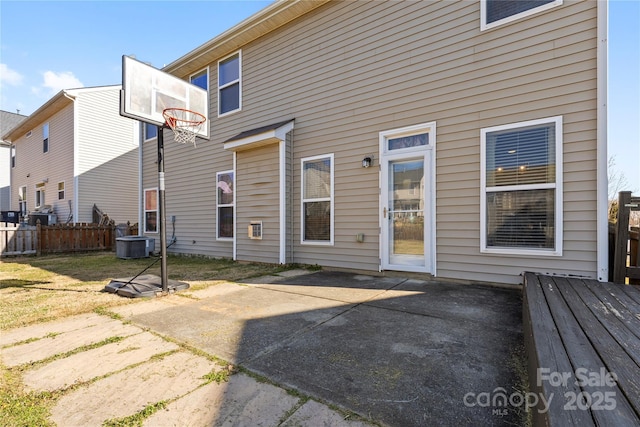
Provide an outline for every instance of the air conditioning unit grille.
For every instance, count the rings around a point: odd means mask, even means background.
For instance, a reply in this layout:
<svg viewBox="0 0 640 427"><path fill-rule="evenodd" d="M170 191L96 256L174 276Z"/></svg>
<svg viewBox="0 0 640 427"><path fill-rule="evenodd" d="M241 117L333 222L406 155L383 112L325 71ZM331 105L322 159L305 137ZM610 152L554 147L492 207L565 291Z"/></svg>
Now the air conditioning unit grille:
<svg viewBox="0 0 640 427"><path fill-rule="evenodd" d="M251 239L256 239L261 240L262 238L262 221L252 221L248 227L248 237Z"/></svg>

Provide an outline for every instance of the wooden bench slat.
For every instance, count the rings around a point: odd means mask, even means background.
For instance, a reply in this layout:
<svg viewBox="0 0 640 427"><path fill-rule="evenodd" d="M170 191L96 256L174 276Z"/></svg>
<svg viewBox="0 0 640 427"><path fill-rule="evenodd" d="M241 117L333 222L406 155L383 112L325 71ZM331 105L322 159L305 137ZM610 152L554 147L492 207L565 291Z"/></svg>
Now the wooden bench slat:
<svg viewBox="0 0 640 427"><path fill-rule="evenodd" d="M583 284L577 286L566 279L559 278L554 281L567 301L573 301L569 306L581 327L589 338L591 344L606 367L608 371L616 374L618 387L627 399L636 414L640 414L640 378L637 374L640 367L637 361L640 357L639 340L634 335L629 333L624 325L611 313L605 314L593 311L589 299L593 295ZM593 367L596 371L601 367L597 365ZM579 299L586 304L579 304ZM635 357L628 353L635 353ZM623 396L615 395L619 399ZM640 417L637 421L640 425ZM606 323L611 329L606 327Z"/></svg>
<svg viewBox="0 0 640 427"><path fill-rule="evenodd" d="M586 369L588 373L599 372L601 367L607 367L594 348L589 338L585 333L584 327L589 325L582 324L576 319L588 317L593 321L593 317L589 309L581 303L572 304L571 309L563 296L563 291L572 290L569 283L560 278L554 278L547 276L540 276L539 280L547 301L548 305L569 358L574 369L568 372L575 373L579 367ZM595 410L590 412L598 424L605 425L640 425L640 420L629 402L624 398L624 394L618 385L610 386L605 384L595 387L585 383L581 388L592 397L594 393L615 392L616 408L611 410ZM566 282L566 286L562 286L562 290L558 287L557 282L562 284ZM579 298L573 292L573 298ZM573 299L568 300L576 303Z"/></svg>
<svg viewBox="0 0 640 427"><path fill-rule="evenodd" d="M529 357L529 378L530 386L535 393L543 393L548 400L552 395L548 413L540 413L539 408L532 408L532 413L535 425L565 426L570 425L579 425L585 427L595 425L590 413L586 411L572 411L564 410L566 404L565 393L570 390L577 394L581 392L580 388L572 381L567 387L553 386L547 381L538 383L539 368L545 368L552 372L573 372L574 370L566 353L537 276L527 273L525 283L523 307L524 313L525 341Z"/></svg>
<svg viewBox="0 0 640 427"><path fill-rule="evenodd" d="M628 331L638 338L640 338L640 306L636 307L635 301L625 294L622 288L628 285L619 285L608 283L601 283L594 280L584 280L583 282L586 286L605 307L622 323L627 327ZM569 281L573 284L573 280Z"/></svg>

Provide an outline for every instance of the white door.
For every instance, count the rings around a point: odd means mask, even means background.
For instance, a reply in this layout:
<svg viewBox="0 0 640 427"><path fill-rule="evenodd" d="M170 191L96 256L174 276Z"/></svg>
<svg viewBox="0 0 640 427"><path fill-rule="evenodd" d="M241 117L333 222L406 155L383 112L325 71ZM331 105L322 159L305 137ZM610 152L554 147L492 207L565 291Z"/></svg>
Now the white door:
<svg viewBox="0 0 640 427"><path fill-rule="evenodd" d="M435 251L434 186L433 145L435 141L434 124L429 127L416 129L418 133L408 135L402 130L381 133L381 239L381 268L385 270L424 272L435 274ZM398 132L401 136L394 138Z"/></svg>

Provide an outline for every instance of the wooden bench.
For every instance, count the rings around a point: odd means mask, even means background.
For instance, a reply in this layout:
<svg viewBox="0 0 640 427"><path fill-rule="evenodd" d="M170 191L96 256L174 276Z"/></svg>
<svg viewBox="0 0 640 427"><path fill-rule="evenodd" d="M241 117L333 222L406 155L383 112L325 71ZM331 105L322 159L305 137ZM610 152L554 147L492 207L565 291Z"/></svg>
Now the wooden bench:
<svg viewBox="0 0 640 427"><path fill-rule="evenodd" d="M634 286L525 273L524 281L523 320L525 347L528 357L528 373L531 391L541 398L532 412L534 425L561 426L640 426L640 288Z"/></svg>

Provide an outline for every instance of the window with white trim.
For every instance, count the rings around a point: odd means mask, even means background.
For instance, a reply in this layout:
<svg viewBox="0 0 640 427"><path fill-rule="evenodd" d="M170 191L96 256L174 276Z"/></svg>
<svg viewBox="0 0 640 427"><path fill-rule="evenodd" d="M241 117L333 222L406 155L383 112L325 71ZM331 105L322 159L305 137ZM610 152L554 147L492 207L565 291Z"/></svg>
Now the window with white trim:
<svg viewBox="0 0 640 427"><path fill-rule="evenodd" d="M480 0L481 8L481 30L489 29L537 13L544 11L556 6L562 5L563 0Z"/></svg>
<svg viewBox="0 0 640 427"><path fill-rule="evenodd" d="M45 204L45 182L36 184L35 189L35 208L38 209L44 206Z"/></svg>
<svg viewBox="0 0 640 427"><path fill-rule="evenodd" d="M239 51L223 59L218 62L218 116L222 116L233 112L241 110L241 52Z"/></svg>
<svg viewBox="0 0 640 427"><path fill-rule="evenodd" d="M190 76L190 83L199 87L203 89L208 90L208 69L206 69L194 74Z"/></svg>
<svg viewBox="0 0 640 427"><path fill-rule="evenodd" d="M63 181L58 183L58 200L64 200L65 198L65 182Z"/></svg>
<svg viewBox="0 0 640 427"><path fill-rule="evenodd" d="M16 164L16 146L12 144L10 148L11 163L11 167L14 168L15 168Z"/></svg>
<svg viewBox="0 0 640 427"><path fill-rule="evenodd" d="M481 251L488 253L517 254L562 255L562 116L481 129Z"/></svg>
<svg viewBox="0 0 640 427"><path fill-rule="evenodd" d="M301 159L302 179L302 188L301 225L302 223L301 237L302 243L333 244L334 228L334 158L333 154L324 155L305 158Z"/></svg>
<svg viewBox="0 0 640 427"><path fill-rule="evenodd" d="M157 138L158 130L156 129L158 129L157 125L148 123L143 123L144 140L145 142L150 140L153 139Z"/></svg>
<svg viewBox="0 0 640 427"><path fill-rule="evenodd" d="M27 214L27 187L25 186L20 186L18 192L18 206L19 210L23 216Z"/></svg>
<svg viewBox="0 0 640 427"><path fill-rule="evenodd" d="M47 124L44 124L42 129L43 135L43 153L48 153L49 151L49 123L45 123Z"/></svg>
<svg viewBox="0 0 640 427"><path fill-rule="evenodd" d="M234 189L234 171L226 171L222 172L218 172L216 176L217 197L216 201L217 207L217 235L218 239L232 239L234 236L234 210L235 206Z"/></svg>
<svg viewBox="0 0 640 427"><path fill-rule="evenodd" d="M153 188L151 189L144 189L144 233L158 233L158 188Z"/></svg>

